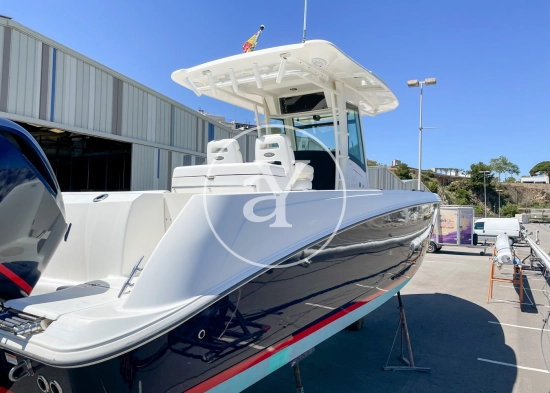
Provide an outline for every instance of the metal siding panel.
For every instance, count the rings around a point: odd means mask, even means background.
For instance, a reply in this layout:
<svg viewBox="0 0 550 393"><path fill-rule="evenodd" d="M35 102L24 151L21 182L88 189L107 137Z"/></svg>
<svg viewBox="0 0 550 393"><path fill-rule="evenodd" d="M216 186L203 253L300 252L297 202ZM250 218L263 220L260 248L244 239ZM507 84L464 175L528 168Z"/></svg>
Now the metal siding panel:
<svg viewBox="0 0 550 393"><path fill-rule="evenodd" d="M128 115L127 117L128 121L128 136L132 138L135 138L134 131L134 114L133 103L135 98L134 96L135 90L133 86L129 84L128 91L128 107L127 111Z"/></svg>
<svg viewBox="0 0 550 393"><path fill-rule="evenodd" d="M76 86L75 97L75 118L74 125L78 127L82 127L82 119L83 97L83 87L82 89L83 84L84 76L83 78L84 71L82 62L77 60L76 69L76 81L75 88Z"/></svg>
<svg viewBox="0 0 550 393"><path fill-rule="evenodd" d="M159 189L164 190L169 190L169 175L168 177L169 171L169 151L162 149L161 150L160 168Z"/></svg>
<svg viewBox="0 0 550 393"><path fill-rule="evenodd" d="M106 77L107 87L105 93L107 102L105 106L106 112L106 119L105 123L106 127L106 133L112 133L112 124L110 120L112 119L112 109L113 93L112 95L113 89L113 77L105 72Z"/></svg>
<svg viewBox="0 0 550 393"><path fill-rule="evenodd" d="M9 81L10 68L11 58L11 49L12 33L12 29L7 27L2 27L2 71L0 85L0 111L7 111L8 103Z"/></svg>
<svg viewBox="0 0 550 393"><path fill-rule="evenodd" d="M148 139L148 135L149 113L149 107L148 102L149 98L149 94L142 90L142 99L141 114L142 120L141 124L142 136L142 140L147 141Z"/></svg>
<svg viewBox="0 0 550 393"><path fill-rule="evenodd" d="M156 101L153 95L147 94L147 131L146 129L147 135L147 141L152 142L154 141L154 129L156 122Z"/></svg>
<svg viewBox="0 0 550 393"><path fill-rule="evenodd" d="M75 125L76 109L76 103L77 95L76 97L77 81L77 59L71 56L70 57L70 79L69 98L68 96L69 104L69 108L68 121L70 125Z"/></svg>
<svg viewBox="0 0 550 393"><path fill-rule="evenodd" d="M94 127L93 129L97 131L102 131L101 120L101 104L102 106L101 98L101 86L102 82L101 71L97 68L93 70L95 75L94 79L95 83L94 88L94 118L93 123Z"/></svg>
<svg viewBox="0 0 550 393"><path fill-rule="evenodd" d="M28 55L27 51L28 45L28 36L25 35L18 32L19 39L18 52L18 74L16 79L11 78L16 84L13 88L16 95L15 100L16 100L15 104L14 113L24 115L25 107L26 78L28 65L27 62Z"/></svg>
<svg viewBox="0 0 550 393"><path fill-rule="evenodd" d="M171 128L172 116L171 108L172 108L171 104L168 103L163 101L164 112L163 125L163 129L161 133L160 139L160 143L167 145L170 145Z"/></svg>
<svg viewBox="0 0 550 393"><path fill-rule="evenodd" d="M122 115L124 99L124 82L121 80L119 80L118 89L118 94L117 115L116 113L117 121L117 135L122 135L122 129L123 115Z"/></svg>
<svg viewBox="0 0 550 393"><path fill-rule="evenodd" d="M135 90L134 86L130 85L129 84L128 95L128 129L129 133L128 136L134 138L135 138L135 125L134 116L135 116L134 112Z"/></svg>
<svg viewBox="0 0 550 393"><path fill-rule="evenodd" d="M50 47L50 65L48 75L48 86L50 93L48 96L48 119L53 122L54 116L54 109L56 90L55 90L57 66L57 49Z"/></svg>
<svg viewBox="0 0 550 393"><path fill-rule="evenodd" d="M44 120L48 120L48 95L49 91L48 84L49 86L50 54L50 47L44 43L39 43L42 47L41 52L40 73L41 71L40 80L39 109L39 118Z"/></svg>
<svg viewBox="0 0 550 393"><path fill-rule="evenodd" d="M147 112L144 107L145 99L143 90L138 89L138 110L137 114L138 136L140 140L146 140L146 131L145 127L147 123L146 122L146 118L145 116Z"/></svg>
<svg viewBox="0 0 550 393"><path fill-rule="evenodd" d="M17 79L10 78L17 84L12 88L15 92L15 104L14 113L24 115L25 100L26 82L27 65L27 61L28 53L27 55L28 36L25 35L18 32L19 39L18 50L18 61L17 65L18 69Z"/></svg>
<svg viewBox="0 0 550 393"><path fill-rule="evenodd" d="M162 124L163 120L162 107L162 103L163 101L159 99L156 99L155 110L156 111L155 120L156 120L154 137L153 142L157 142L162 132Z"/></svg>
<svg viewBox="0 0 550 393"><path fill-rule="evenodd" d="M108 91L109 86L108 81L108 76L105 72L101 71L101 126L103 132L110 132L110 124L108 127L107 124L111 121L111 117L108 114L108 108L109 102L108 104L107 96L111 94Z"/></svg>
<svg viewBox="0 0 550 393"><path fill-rule="evenodd" d="M116 78L113 78L113 83L112 96L113 94L112 105L114 106L112 109L112 113L113 115L111 119L112 130L110 131L114 134L117 134L117 120L116 116L118 112L117 107L116 107L118 103L118 91L119 93L118 85L120 81Z"/></svg>
<svg viewBox="0 0 550 393"><path fill-rule="evenodd" d="M131 104L132 106L133 136L133 138L140 139L139 136L139 126L138 122L139 108L138 104L139 102L139 89L137 89L134 85L133 87L133 99Z"/></svg>
<svg viewBox="0 0 550 393"><path fill-rule="evenodd" d="M180 109L172 105L173 121L171 134L171 145L177 147L181 147L181 136L183 125L185 120L184 115Z"/></svg>
<svg viewBox="0 0 550 393"><path fill-rule="evenodd" d="M70 62L70 57L64 53L63 59L64 58L63 64L64 68L63 79L64 84L63 89L62 112L62 124L69 124L69 100L71 84L70 81L70 76L71 72L70 67L71 67Z"/></svg>
<svg viewBox="0 0 550 393"><path fill-rule="evenodd" d="M20 71L19 63L20 41L20 33L15 30L11 29L11 35L10 57L9 70L8 89L7 104L7 112L16 113L17 95L18 79L18 75Z"/></svg>
<svg viewBox="0 0 550 393"><path fill-rule="evenodd" d="M83 63L83 70L82 81L80 87L81 91L82 90L81 125L82 128L88 128L89 116L89 112L90 104L89 106L90 98L90 65L86 63Z"/></svg>
<svg viewBox="0 0 550 393"><path fill-rule="evenodd" d="M198 118L196 116L192 115L191 120L191 126L189 130L188 131L189 140L188 149L191 150L195 150L196 152L196 131L198 122Z"/></svg>
<svg viewBox="0 0 550 393"><path fill-rule="evenodd" d="M121 115L122 115L122 135L126 136L130 136L130 132L131 132L130 128L129 111L129 106L128 104L130 100L130 86L125 82L123 82L123 94L124 96Z"/></svg>
<svg viewBox="0 0 550 393"><path fill-rule="evenodd" d="M181 145L179 145L183 148L187 148L188 146L188 136L191 120L191 116L187 111L181 110L182 113L184 117L184 121L183 126L181 130L181 137L180 135Z"/></svg>
<svg viewBox="0 0 550 393"><path fill-rule="evenodd" d="M177 112L175 106L171 105L170 106L170 115L169 128L168 132L169 132L169 142L171 146L174 146L175 137L176 129L176 122Z"/></svg>
<svg viewBox="0 0 550 393"><path fill-rule="evenodd" d="M24 116L33 117L34 97L35 86L36 62L35 54L36 50L36 40L30 37L25 35L27 40L25 51L26 51L26 71L24 77L24 81L23 104L21 109Z"/></svg>
<svg viewBox="0 0 550 393"><path fill-rule="evenodd" d="M35 49L34 66L33 89L33 100L32 117L39 118L40 101L41 79L41 69L42 47L42 43L34 39L35 45L34 43Z"/></svg>
<svg viewBox="0 0 550 393"><path fill-rule="evenodd" d="M88 109L88 123L87 128L93 131L95 122L95 81L96 71L95 67L91 66L89 68L89 86Z"/></svg>
<svg viewBox="0 0 550 393"><path fill-rule="evenodd" d="M63 105L64 86L65 82L64 79L64 72L65 64L64 57L65 55L61 52L57 50L56 55L57 60L56 63L56 73L55 77L56 81L55 86L54 109L54 122L62 123Z"/></svg>
<svg viewBox="0 0 550 393"><path fill-rule="evenodd" d="M100 130L103 132L107 132L106 124L108 119L107 116L107 76L105 72L99 70L100 80L99 98L100 112Z"/></svg>
<svg viewBox="0 0 550 393"><path fill-rule="evenodd" d="M163 130L164 118L163 105L164 101L159 99L157 99L156 104L156 109L157 113L156 118L155 133L155 137L154 141L158 143L158 142L161 138L161 137Z"/></svg>

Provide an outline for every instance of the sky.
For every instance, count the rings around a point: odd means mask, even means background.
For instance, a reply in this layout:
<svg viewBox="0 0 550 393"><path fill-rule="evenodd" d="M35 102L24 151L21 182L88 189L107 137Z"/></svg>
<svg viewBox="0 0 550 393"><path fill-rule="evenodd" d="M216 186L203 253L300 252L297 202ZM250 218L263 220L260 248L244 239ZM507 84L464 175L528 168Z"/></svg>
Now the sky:
<svg viewBox="0 0 550 393"><path fill-rule="evenodd" d="M416 168L418 160L419 89L407 88L406 80L437 77L437 85L424 88L424 127L442 125L444 129L424 130L422 168L438 167L468 169L470 164L504 155L520 167L521 175L526 175L536 163L550 159L550 0L513 1L509 0L387 0L383 1L355 0L340 1L308 0L307 39L324 39L332 42L348 55L381 77L401 102L397 110L374 117L363 117L367 157L389 166L394 158ZM126 1L18 0L1 3L0 13L193 109L200 109L240 122L253 122L253 113L204 96L200 97L173 82L170 77L173 71L242 52L242 44L258 30L260 23L266 26L256 49L301 42L303 23L303 0L254 1L186 0Z"/></svg>

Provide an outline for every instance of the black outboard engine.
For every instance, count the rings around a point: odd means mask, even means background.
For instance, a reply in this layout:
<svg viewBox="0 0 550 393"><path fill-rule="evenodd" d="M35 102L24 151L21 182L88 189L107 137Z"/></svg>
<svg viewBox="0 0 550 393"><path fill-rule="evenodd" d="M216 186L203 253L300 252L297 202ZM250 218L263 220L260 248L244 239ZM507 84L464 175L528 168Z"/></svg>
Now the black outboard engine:
<svg viewBox="0 0 550 393"><path fill-rule="evenodd" d="M25 129L13 122L0 118L0 302L29 295L37 282L67 230L64 207L60 190L49 162L37 142Z"/></svg>

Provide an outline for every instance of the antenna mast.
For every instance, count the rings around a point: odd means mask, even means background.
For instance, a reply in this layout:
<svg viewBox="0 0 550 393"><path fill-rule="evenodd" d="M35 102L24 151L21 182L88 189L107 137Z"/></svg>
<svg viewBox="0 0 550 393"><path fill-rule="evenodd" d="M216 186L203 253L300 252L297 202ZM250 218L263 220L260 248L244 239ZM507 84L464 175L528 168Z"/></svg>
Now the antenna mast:
<svg viewBox="0 0 550 393"><path fill-rule="evenodd" d="M305 0L304 13L303 33L302 43L304 43L306 40L306 26L307 8L307 0Z"/></svg>

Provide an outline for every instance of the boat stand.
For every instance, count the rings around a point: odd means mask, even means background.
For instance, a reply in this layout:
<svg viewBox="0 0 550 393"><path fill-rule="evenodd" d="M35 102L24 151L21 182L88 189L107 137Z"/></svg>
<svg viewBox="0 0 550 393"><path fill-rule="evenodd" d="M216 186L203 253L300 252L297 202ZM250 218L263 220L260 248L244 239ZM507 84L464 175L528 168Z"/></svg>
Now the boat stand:
<svg viewBox="0 0 550 393"><path fill-rule="evenodd" d="M304 393L304 388L302 384L301 377L300 369L299 366L299 362L304 359L315 351L315 346L292 361L290 362L290 366L292 367L294 375L296 391L296 393Z"/></svg>
<svg viewBox="0 0 550 393"><path fill-rule="evenodd" d="M296 363L292 366L294 374L295 379L296 393L304 393L304 389L301 380L301 376L299 366L299 362L294 362Z"/></svg>
<svg viewBox="0 0 550 393"><path fill-rule="evenodd" d="M523 265L519 265L515 264L513 266L514 271L512 279L508 279L495 276L495 264L492 259L497 255L496 248L493 251L493 256L489 258L491 263L489 280L488 287L487 303L489 303L492 298L493 292L493 284L495 281L498 282L509 283L513 285L519 285L519 300L520 304L523 303L523 296L524 292L523 287ZM513 249L513 259L516 260L517 258L515 251Z"/></svg>
<svg viewBox="0 0 550 393"><path fill-rule="evenodd" d="M400 314L400 320L398 326L386 364L382 369L386 371L408 371L427 372L431 370L431 368L421 367L416 367L414 361L413 355L405 313L400 294L400 292L397 292ZM398 359L402 361L406 366L387 366L393 350L398 332L401 336L401 353ZM404 354L404 343L407 346L409 358L407 359Z"/></svg>

